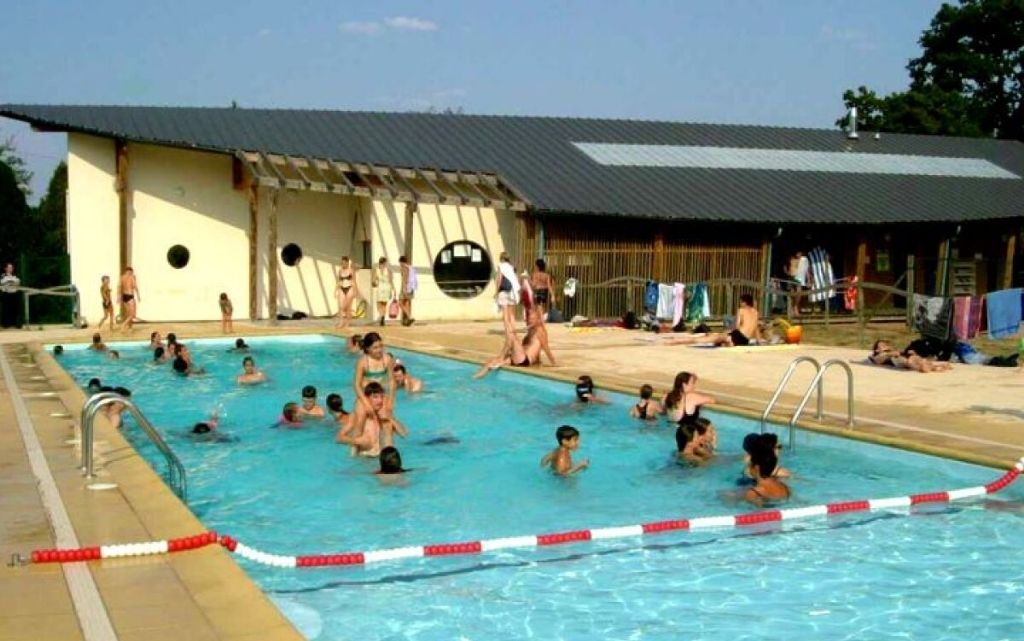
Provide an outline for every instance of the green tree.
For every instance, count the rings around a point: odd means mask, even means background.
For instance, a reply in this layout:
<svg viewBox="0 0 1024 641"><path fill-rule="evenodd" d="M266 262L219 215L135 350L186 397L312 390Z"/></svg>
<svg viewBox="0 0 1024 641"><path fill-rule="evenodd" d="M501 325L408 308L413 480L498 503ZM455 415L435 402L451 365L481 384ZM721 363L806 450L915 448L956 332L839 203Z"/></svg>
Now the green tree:
<svg viewBox="0 0 1024 641"><path fill-rule="evenodd" d="M22 249L24 235L27 228L29 208L26 202L26 196L20 187L19 178L15 170L4 159L0 157L0 230L0 262L14 262Z"/></svg>
<svg viewBox="0 0 1024 641"><path fill-rule="evenodd" d="M966 136L993 136L1024 141L1024 0L961 0L958 6L943 4L920 39L922 55L909 61L911 83L908 90L880 97L866 87L846 91L843 96L846 107L858 106L858 125L870 130ZM847 125L845 116L836 122L840 126Z"/></svg>
<svg viewBox="0 0 1024 641"><path fill-rule="evenodd" d="M0 142L0 163L5 164L13 173L15 177L16 183L21 191L27 196L31 195L30 182L33 176L32 172L28 170L25 162L17 153L13 135Z"/></svg>
<svg viewBox="0 0 1024 641"><path fill-rule="evenodd" d="M66 196L68 185L67 164L62 160L55 169L48 186L47 192L40 202L33 214L34 225L39 231L39 245L38 254L48 256L60 256L67 253L66 225Z"/></svg>

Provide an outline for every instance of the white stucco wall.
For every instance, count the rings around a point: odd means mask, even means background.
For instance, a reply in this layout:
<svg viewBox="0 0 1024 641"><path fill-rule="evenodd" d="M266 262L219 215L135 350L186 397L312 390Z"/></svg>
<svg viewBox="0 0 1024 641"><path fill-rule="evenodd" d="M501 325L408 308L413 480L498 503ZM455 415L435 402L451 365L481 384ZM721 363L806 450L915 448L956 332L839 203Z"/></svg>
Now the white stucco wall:
<svg viewBox="0 0 1024 641"><path fill-rule="evenodd" d="M103 315L99 289L101 276L105 274L111 276L111 286L116 296L116 284L119 273L118 206L115 184L116 165L113 140L77 134L68 134L68 195L67 199L68 237L72 282L79 288L81 295L81 312L90 324L95 324Z"/></svg>
<svg viewBox="0 0 1024 641"><path fill-rule="evenodd" d="M219 320L218 294L227 291L234 305L236 319L249 316L249 210L246 192L233 189L231 156L152 145L129 143L129 263L135 268L142 297L138 312L142 321ZM337 265L342 254L350 256L362 267L356 277L372 318L375 314L370 268L382 254L390 260L398 286L398 259L404 248L405 204L308 191L281 191L277 209L278 307L280 313L300 311L315 317L336 314L335 289ZM102 316L98 288L101 274L110 274L115 295L119 268L118 199L115 187L115 152L113 140L80 134L69 134L69 240L73 281L82 289L82 311L91 324ZM412 310L418 319L485 319L495 317L492 284L476 299L454 299L442 293L431 276L434 259L443 246L457 240L471 240L486 249L494 265L514 233L514 214L481 207L420 204L414 216L412 261L420 282ZM273 190L260 188L257 239L257 309L260 318L268 317L269 222ZM169 266L167 251L178 243L190 252L189 264L180 270ZM298 244L304 256L297 266L286 266L280 258L281 248L290 243ZM371 242L370 264L363 265L363 239Z"/></svg>

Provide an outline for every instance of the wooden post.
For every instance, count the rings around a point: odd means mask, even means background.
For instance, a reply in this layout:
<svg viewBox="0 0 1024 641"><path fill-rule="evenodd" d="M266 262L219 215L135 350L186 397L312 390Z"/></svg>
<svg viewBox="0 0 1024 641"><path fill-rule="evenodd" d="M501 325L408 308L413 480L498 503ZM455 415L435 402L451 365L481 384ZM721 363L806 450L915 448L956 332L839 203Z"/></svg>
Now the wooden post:
<svg viewBox="0 0 1024 641"><path fill-rule="evenodd" d="M278 219L278 203L281 189L275 188L272 193L268 235L268 288L268 316L272 325L277 323L278 303L278 270L279 272L277 245Z"/></svg>
<svg viewBox="0 0 1024 641"><path fill-rule="evenodd" d="M767 238L762 241L761 253L762 257L761 274L760 280L763 285L761 296L761 301L760 310L762 318L766 318L770 315L772 294L770 293L771 285L771 267L773 244L771 238Z"/></svg>
<svg viewBox="0 0 1024 641"><path fill-rule="evenodd" d="M913 306L913 301L916 288L917 277L916 268L916 260L914 254L909 254L907 258L907 270L906 274L907 280L907 296L905 301L906 323L906 327L910 328L912 324Z"/></svg>
<svg viewBox="0 0 1024 641"><path fill-rule="evenodd" d="M130 265L129 238L129 201L128 166L128 158L127 141L118 138L115 142L116 174L115 187L118 197L118 229L120 274Z"/></svg>
<svg viewBox="0 0 1024 641"><path fill-rule="evenodd" d="M654 280L661 282L665 277L664 233L660 231L655 233L654 240L653 275Z"/></svg>
<svg viewBox="0 0 1024 641"><path fill-rule="evenodd" d="M405 206L404 232L403 245L403 254L409 259L410 269L413 264L413 245L414 223L414 215L417 210L417 203L413 202L407 202Z"/></svg>
<svg viewBox="0 0 1024 641"><path fill-rule="evenodd" d="M249 210L249 252L248 256L249 280L249 317L252 322L258 319L258 235L259 189L258 184L254 181L247 190Z"/></svg>
<svg viewBox="0 0 1024 641"><path fill-rule="evenodd" d="M947 237L939 244L935 296L946 296L946 293L949 288L949 274L951 246L951 239Z"/></svg>
<svg viewBox="0 0 1024 641"><path fill-rule="evenodd" d="M1013 272L1014 258L1016 247L1017 234L1013 232L1008 235L1007 242L1002 285L1002 289L1008 289L1012 287L1013 281Z"/></svg>

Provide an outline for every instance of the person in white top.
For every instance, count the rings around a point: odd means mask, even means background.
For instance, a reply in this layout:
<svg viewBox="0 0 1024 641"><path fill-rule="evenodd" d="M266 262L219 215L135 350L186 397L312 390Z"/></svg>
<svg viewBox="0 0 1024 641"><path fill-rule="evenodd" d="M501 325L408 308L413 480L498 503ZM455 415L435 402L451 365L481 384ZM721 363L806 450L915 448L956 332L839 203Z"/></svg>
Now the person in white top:
<svg viewBox="0 0 1024 641"><path fill-rule="evenodd" d="M0 306L2 306L2 322L0 325L5 328L18 326L18 319L19 297L18 289L20 285L20 280L14 273L14 267L12 263L6 263L3 273L0 277L0 292L2 292L2 300L0 300Z"/></svg>

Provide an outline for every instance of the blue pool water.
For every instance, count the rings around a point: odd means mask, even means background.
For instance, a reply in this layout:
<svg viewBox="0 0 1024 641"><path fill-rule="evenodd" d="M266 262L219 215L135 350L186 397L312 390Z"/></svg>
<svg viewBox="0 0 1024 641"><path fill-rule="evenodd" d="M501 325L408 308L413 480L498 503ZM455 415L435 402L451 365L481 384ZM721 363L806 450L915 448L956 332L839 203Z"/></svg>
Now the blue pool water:
<svg viewBox="0 0 1024 641"><path fill-rule="evenodd" d="M190 507L205 524L260 550L281 554L332 553L618 525L747 511L722 493L735 489L742 436L756 427L748 420L716 412L721 454L717 463L699 470L672 464L673 430L665 423L646 428L627 416L632 398L612 394L609 406L575 407L571 387L504 371L480 381L471 380L473 365L395 350L413 373L427 381L426 394L399 397L397 413L412 433L398 445L411 472L400 486L381 485L371 461L353 459L333 441L334 427L313 422L301 430L269 429L285 401L297 400L303 384L316 384L322 401L328 392L339 391L351 408L354 358L345 354L342 340L307 336L299 339L252 339L254 357L271 381L253 388L234 385L242 355L226 353L227 341L190 341L196 360L209 375L184 379L173 374L168 364L155 366L142 346L122 345L120 362L86 351L67 351L60 362L83 385L92 376L130 388L138 405L164 433L188 470ZM567 639L930 639L1016 639L1024 622L1024 515L1022 487L1013 486L994 498L951 505L794 522L749 529L670 534L465 557L409 560L356 568L279 569L239 562L310 639ZM984 485L1001 471L801 432L795 452L785 452L784 464L795 471L793 506ZM537 468L540 457L555 445L554 430L560 423L572 423L583 432L579 456L591 459L591 469L571 479L557 479ZM221 432L235 440L199 443L186 433L213 408L221 408ZM164 462L129 423L128 437L160 472ZM457 443L427 445L436 437L456 437Z"/></svg>

